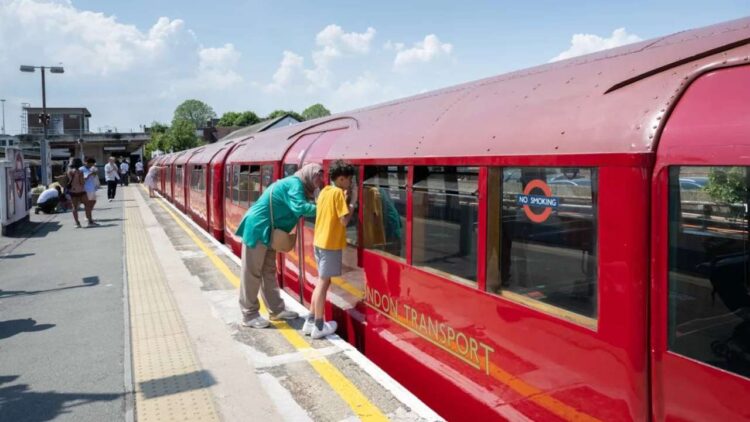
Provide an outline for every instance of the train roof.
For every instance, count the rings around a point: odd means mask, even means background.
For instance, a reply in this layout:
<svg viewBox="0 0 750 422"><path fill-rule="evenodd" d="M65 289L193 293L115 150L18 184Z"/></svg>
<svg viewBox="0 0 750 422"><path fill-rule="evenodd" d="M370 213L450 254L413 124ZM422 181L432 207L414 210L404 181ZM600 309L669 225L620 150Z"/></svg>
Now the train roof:
<svg viewBox="0 0 750 422"><path fill-rule="evenodd" d="M256 133L249 137L241 139L245 142L237 147L228 157L228 161L237 162L255 162L278 161L282 159L287 151L293 144L307 129L315 126L315 123L305 122L297 124L273 129L263 132Z"/></svg>
<svg viewBox="0 0 750 422"><path fill-rule="evenodd" d="M690 78L710 67L734 63L747 63L750 52L750 17L675 34L617 48L464 84L339 115L353 117L360 128L344 133L329 152L331 158L386 158L621 153L648 153L655 149L659 133L672 107Z"/></svg>

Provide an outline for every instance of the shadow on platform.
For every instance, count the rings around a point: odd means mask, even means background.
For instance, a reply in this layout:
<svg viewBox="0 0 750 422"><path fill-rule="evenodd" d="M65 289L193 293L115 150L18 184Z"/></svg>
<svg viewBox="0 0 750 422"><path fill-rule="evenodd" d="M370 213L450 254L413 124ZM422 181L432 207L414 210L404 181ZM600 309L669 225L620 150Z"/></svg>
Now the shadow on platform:
<svg viewBox="0 0 750 422"><path fill-rule="evenodd" d="M37 238L44 237L49 233L58 231L62 226L60 222L56 221L45 221L41 222L37 221L29 221L14 228L4 235L5 237L12 238Z"/></svg>
<svg viewBox="0 0 750 422"><path fill-rule="evenodd" d="M9 297L33 295L45 293L54 292L85 287L91 287L100 284L99 276L91 276L89 277L84 277L82 280L83 284L50 289L42 290L33 290L29 291L21 290L16 291L12 290L4 290L0 289L0 299Z"/></svg>
<svg viewBox="0 0 750 422"><path fill-rule="evenodd" d="M40 392L31 391L29 384L3 385L14 381L19 378L18 374L8 376L0 376L0 417L7 421L48 421L58 418L61 414L69 413L71 408L94 402L116 400L124 395L121 393L102 393L98 394L86 393L59 393L54 391Z"/></svg>
<svg viewBox="0 0 750 422"><path fill-rule="evenodd" d="M214 378L206 369L185 374L156 379L140 383L139 385L146 399L148 399L195 390L207 388L217 383Z"/></svg>
<svg viewBox="0 0 750 422"><path fill-rule="evenodd" d="M16 259L23 258L35 255L35 253L23 253L21 254L12 254L1 256L0 255L0 259Z"/></svg>
<svg viewBox="0 0 750 422"><path fill-rule="evenodd" d="M37 324L37 321L31 318L19 319L3 321L0 321L0 340L8 338L23 332L33 332L46 330L55 326L55 324Z"/></svg>

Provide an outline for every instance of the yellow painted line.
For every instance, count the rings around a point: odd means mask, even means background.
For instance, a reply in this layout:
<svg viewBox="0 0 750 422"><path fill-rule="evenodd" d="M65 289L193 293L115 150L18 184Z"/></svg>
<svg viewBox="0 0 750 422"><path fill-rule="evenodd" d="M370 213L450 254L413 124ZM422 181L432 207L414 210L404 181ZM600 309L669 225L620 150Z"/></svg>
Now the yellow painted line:
<svg viewBox="0 0 750 422"><path fill-rule="evenodd" d="M324 357L314 357L309 353L304 352L314 350L300 333L283 321L270 321L290 344L302 352L309 363L316 371L329 385L349 406L358 418L364 421L388 421L388 419L355 385ZM165 205L161 199L157 199L157 203L167 212L209 258L231 284L238 288L240 284L240 280L216 254L208 247L202 241L176 214ZM261 312L267 313L264 305L261 299Z"/></svg>

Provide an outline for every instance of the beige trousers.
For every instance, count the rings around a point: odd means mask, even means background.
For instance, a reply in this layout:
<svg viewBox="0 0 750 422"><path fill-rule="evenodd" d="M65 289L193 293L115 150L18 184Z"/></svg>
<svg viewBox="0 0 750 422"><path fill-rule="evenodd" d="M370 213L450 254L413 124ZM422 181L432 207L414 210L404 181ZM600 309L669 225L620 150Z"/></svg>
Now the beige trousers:
<svg viewBox="0 0 750 422"><path fill-rule="evenodd" d="M277 314L283 311L285 307L276 278L276 252L259 243L252 249L243 243L242 252L242 266L240 292L239 300L242 313L245 317L252 318L259 316L260 304L258 298L259 289L263 300L271 314Z"/></svg>

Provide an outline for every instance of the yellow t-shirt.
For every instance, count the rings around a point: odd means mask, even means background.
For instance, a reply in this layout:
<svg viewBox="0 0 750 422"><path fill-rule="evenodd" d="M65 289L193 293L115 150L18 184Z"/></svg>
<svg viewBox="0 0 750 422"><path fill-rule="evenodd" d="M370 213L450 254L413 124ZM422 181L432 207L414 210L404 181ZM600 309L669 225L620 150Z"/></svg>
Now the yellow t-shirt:
<svg viewBox="0 0 750 422"><path fill-rule="evenodd" d="M341 223L340 218L346 216L349 212L348 206L346 202L344 191L340 188L329 185L324 188L320 193L317 200L317 209L314 236L314 246L324 249L335 250L343 250L346 246L346 227Z"/></svg>

